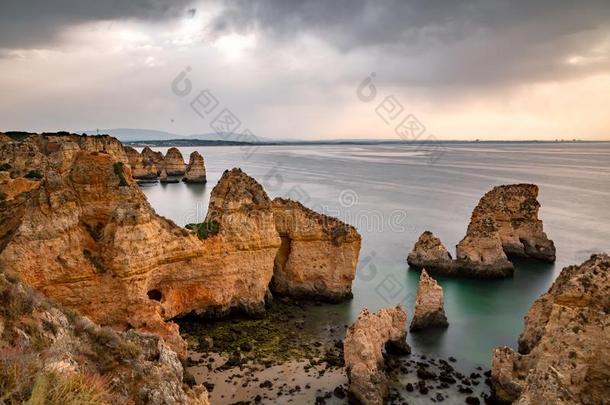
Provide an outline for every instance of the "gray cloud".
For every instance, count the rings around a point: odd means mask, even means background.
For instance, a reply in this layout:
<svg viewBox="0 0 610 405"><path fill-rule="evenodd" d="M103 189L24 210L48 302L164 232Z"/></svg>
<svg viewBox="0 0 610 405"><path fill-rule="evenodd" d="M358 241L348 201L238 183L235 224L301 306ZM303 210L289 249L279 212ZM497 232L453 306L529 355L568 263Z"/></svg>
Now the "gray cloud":
<svg viewBox="0 0 610 405"><path fill-rule="evenodd" d="M364 52L370 55L370 68L382 72L387 80L407 85L488 84L527 80L568 78L610 68L610 4L606 1L592 1L578 2L558 0L532 1L499 0L493 1L474 0L446 2L423 0L402 1L340 0L330 2L322 0L263 0L254 2L246 0L225 0L225 10L215 20L212 27L218 33L259 31L279 41L290 41L302 34L313 35L331 44L344 53ZM584 57L587 63L571 65L565 61L572 55ZM589 48L605 43L607 47L596 53Z"/></svg>
<svg viewBox="0 0 610 405"><path fill-rule="evenodd" d="M188 6L194 0L135 0L124 1L88 0L1 0L0 5L0 48L28 48L43 47L54 43L63 29L76 24L104 20L138 19L150 21L157 21L170 18L187 16L190 12Z"/></svg>

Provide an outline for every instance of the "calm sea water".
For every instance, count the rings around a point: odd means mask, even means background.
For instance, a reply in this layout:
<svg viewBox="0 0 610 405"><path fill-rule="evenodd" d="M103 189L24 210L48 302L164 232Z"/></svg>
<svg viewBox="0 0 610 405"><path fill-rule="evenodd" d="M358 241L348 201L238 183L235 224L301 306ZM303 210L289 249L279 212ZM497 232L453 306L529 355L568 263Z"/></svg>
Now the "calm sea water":
<svg viewBox="0 0 610 405"><path fill-rule="evenodd" d="M205 157L208 185L165 184L142 185L142 189L157 212L181 225L205 218L210 192L224 170L238 166L262 183L271 197L286 196L300 199L305 205L341 218L358 227L363 239L357 277L353 285L354 299L343 304L311 308L315 316L324 324L328 310L339 314L344 323L351 323L363 307L374 310L401 302L412 315L419 273L408 268L405 257L423 230L432 230L453 254L455 245L464 236L471 212L481 196L495 185L523 182L534 183L540 187L541 216L545 230L557 247L557 261L554 265L524 260L515 263L515 277L508 279L491 281L439 278L445 294L445 308L450 325L447 329L409 334L409 342L415 352L437 356L453 356L466 363L489 366L492 349L500 345L515 346L523 325L523 317L535 299L548 288L564 266L582 262L593 253L610 250L610 143L533 144L529 143L448 144L439 160L431 165L429 153L408 145L360 146L267 146L246 150L239 147L214 147L180 148L185 158L195 149Z"/></svg>

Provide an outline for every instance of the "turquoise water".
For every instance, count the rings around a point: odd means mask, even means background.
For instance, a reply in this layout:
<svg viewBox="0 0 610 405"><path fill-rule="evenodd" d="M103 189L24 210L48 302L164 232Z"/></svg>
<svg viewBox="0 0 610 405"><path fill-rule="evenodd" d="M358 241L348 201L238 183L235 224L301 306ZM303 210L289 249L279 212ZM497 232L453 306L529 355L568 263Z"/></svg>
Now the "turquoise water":
<svg viewBox="0 0 610 405"><path fill-rule="evenodd" d="M495 185L522 182L534 183L540 186L541 217L546 231L557 247L557 262L553 264L525 261L515 262L515 276L509 279L488 281L439 278L445 294L445 308L450 324L448 329L409 334L409 342L416 353L447 357L451 355L467 363L489 366L492 348L502 345L515 346L523 325L523 317L535 299L547 289L564 266L580 263L596 252L610 251L610 143L487 143L483 144L448 144L438 161L431 165L428 153L411 145L358 146L353 145L311 146L264 146L254 150L237 147L214 147L180 148L185 158L195 149L205 157L208 185L164 184L143 185L142 188L156 211L182 225L205 218L210 192L225 169L240 167L263 184L270 196L287 196L300 199L305 205L341 218L358 227L363 239L360 261L353 287L354 299L344 304L311 308L323 323L327 311L338 312L346 323L350 323L364 306L374 311L381 307L402 303L411 315L419 274L408 268L405 257L423 230L432 230L453 253L454 247L464 235L471 212L481 196Z"/></svg>

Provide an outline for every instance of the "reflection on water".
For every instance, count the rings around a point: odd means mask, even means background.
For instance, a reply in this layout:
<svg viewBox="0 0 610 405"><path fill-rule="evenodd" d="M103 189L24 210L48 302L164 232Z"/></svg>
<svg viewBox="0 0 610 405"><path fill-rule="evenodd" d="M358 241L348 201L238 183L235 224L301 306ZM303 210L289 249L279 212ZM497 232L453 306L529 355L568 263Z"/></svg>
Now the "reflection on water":
<svg viewBox="0 0 610 405"><path fill-rule="evenodd" d="M481 280L437 278L445 294L445 309L450 325L448 329L409 334L409 341L415 352L440 357L454 356L462 361L489 366L492 348L501 345L515 346L523 325L523 317L535 299L547 289L563 267L584 261L591 253L609 250L610 230L610 212L607 208L610 186L610 143L544 144L520 143L498 144L451 144L440 161L431 166L421 152L409 145L363 146L277 146L261 147L247 159L239 147L180 148L184 157L196 149L205 157L208 185L165 184L141 185L156 211L182 225L191 222L201 222L205 216L211 190L226 169L240 167L263 184L270 196L297 196L307 206L326 211L358 226L363 239L360 261L353 287L354 300L339 305L315 307L313 316L324 322L325 310L339 311L346 324L352 322L363 307L374 310L401 302L412 315L419 273L409 269L405 257L423 230L432 230L451 251L465 233L471 212L481 196L495 185L522 182L540 185L541 216L547 233L557 246L557 264L515 260L515 277L502 280ZM347 201L341 197L347 190L353 198Z"/></svg>

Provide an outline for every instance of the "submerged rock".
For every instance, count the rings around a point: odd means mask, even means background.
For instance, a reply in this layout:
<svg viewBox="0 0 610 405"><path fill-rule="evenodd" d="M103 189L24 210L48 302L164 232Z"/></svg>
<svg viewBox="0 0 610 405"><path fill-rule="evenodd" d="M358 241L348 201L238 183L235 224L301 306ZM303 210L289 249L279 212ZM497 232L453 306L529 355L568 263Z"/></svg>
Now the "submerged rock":
<svg viewBox="0 0 610 405"><path fill-rule="evenodd" d="M183 179L184 182L189 183L206 183L206 174L204 160L202 156L196 150L190 154L189 163L186 167L185 176Z"/></svg>
<svg viewBox="0 0 610 405"><path fill-rule="evenodd" d="M409 265L417 268L425 268L432 272L443 273L451 273L454 269L454 263L450 254L440 240L429 231L425 231L420 237L407 257L407 261Z"/></svg>
<svg viewBox="0 0 610 405"><path fill-rule="evenodd" d="M564 268L549 290L534 302L526 317L524 330L519 339L519 353L507 347L497 348L493 354L491 378L494 395L499 400L523 405L536 404L603 404L610 396L610 334L608 330L610 323L610 257L606 254L594 255L581 265Z"/></svg>
<svg viewBox="0 0 610 405"><path fill-rule="evenodd" d="M443 292L442 288L434 279L429 276L425 270L422 270L417 290L417 294L414 314L410 326L411 331L432 327L446 327L448 324L444 309L443 298Z"/></svg>
<svg viewBox="0 0 610 405"><path fill-rule="evenodd" d="M273 292L281 295L338 301L352 297L351 287L355 274L361 243L361 237L355 228L337 219L312 211L298 202L277 197L273 202L273 210L276 228L281 239L281 245L275 259L273 280L271 287Z"/></svg>
<svg viewBox="0 0 610 405"><path fill-rule="evenodd" d="M182 155L180 151L176 147L172 147L168 149L168 150L164 158L163 168L166 170L168 176L181 176L185 174L186 166Z"/></svg>
<svg viewBox="0 0 610 405"><path fill-rule="evenodd" d="M393 308L384 308L374 314L365 309L361 311L355 323L348 328L344 344L344 355L349 384L349 392L359 401L364 404L382 404L389 394L389 387L387 378L384 371L384 365L383 350L386 345L390 345L404 353L409 353L410 349L406 341L407 329L406 331L407 313L398 305Z"/></svg>

